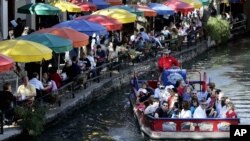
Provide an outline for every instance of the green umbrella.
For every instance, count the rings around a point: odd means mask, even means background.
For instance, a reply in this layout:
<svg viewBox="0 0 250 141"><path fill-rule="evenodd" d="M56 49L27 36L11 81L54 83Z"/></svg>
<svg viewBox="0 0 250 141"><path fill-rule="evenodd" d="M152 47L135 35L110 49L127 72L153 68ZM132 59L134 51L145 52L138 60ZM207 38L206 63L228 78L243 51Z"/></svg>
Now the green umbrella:
<svg viewBox="0 0 250 141"><path fill-rule="evenodd" d="M109 7L106 9L122 9L134 14L138 16L144 16L144 12L143 11L139 11L136 7L137 6L125 5L118 5L116 6Z"/></svg>
<svg viewBox="0 0 250 141"><path fill-rule="evenodd" d="M60 11L61 10L56 7L52 6L48 4L42 3L37 3L35 4L31 3L29 4L28 4L18 8L17 11L19 13L27 14L42 15L57 15Z"/></svg>
<svg viewBox="0 0 250 141"><path fill-rule="evenodd" d="M206 5L208 6L209 4L209 0L199 0L202 4L203 6Z"/></svg>
<svg viewBox="0 0 250 141"><path fill-rule="evenodd" d="M56 53L61 53L72 50L72 44L73 44L71 40L66 39L52 34L46 33L35 33L24 36L17 38L19 39L26 40L36 42L44 45L48 47Z"/></svg>

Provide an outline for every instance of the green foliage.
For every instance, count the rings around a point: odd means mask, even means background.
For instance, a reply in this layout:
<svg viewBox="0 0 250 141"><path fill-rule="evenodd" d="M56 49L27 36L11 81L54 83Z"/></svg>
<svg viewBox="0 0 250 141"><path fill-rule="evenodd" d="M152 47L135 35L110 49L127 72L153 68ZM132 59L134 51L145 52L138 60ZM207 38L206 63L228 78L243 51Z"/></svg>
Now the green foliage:
<svg viewBox="0 0 250 141"><path fill-rule="evenodd" d="M208 35L214 40L218 43L219 42L225 42L229 39L230 35L230 26L228 21L223 19L220 16L212 17L213 16L209 17L206 27L205 26Z"/></svg>
<svg viewBox="0 0 250 141"><path fill-rule="evenodd" d="M19 124L23 130L27 130L29 135L34 136L36 136L42 133L45 122L45 108L41 106L37 105L36 104L33 108L21 107L17 107L16 109L16 113L19 117L21 120Z"/></svg>

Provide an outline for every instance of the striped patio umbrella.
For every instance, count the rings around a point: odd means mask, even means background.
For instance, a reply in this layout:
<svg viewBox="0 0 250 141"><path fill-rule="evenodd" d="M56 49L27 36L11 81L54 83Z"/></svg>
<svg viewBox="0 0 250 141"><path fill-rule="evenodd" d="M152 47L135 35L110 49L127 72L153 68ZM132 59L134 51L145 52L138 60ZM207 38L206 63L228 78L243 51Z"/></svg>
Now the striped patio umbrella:
<svg viewBox="0 0 250 141"><path fill-rule="evenodd" d="M81 11L96 11L97 9L96 5L87 1L75 0L73 0L70 2L80 7L81 9Z"/></svg>
<svg viewBox="0 0 250 141"><path fill-rule="evenodd" d="M122 5L122 3L123 5L122 0L106 0L107 3L109 3L114 6L115 5Z"/></svg>
<svg viewBox="0 0 250 141"><path fill-rule="evenodd" d="M147 6L143 5L135 5L138 10L143 12L145 17L154 17L158 14L157 13L156 11L152 9Z"/></svg>
<svg viewBox="0 0 250 141"><path fill-rule="evenodd" d="M49 33L62 37L69 39L73 42L73 47L79 47L88 45L89 41L89 36L85 34L72 29L72 28L63 27L61 28L57 28L53 27L55 28L48 28L42 29L38 31L34 32L37 33Z"/></svg>
<svg viewBox="0 0 250 141"><path fill-rule="evenodd" d="M97 23L102 25L107 28L108 31L112 31L121 30L122 26L122 23L118 22L117 20L110 17L105 16L101 15L85 15L87 16L82 16L75 19L81 19L88 20L88 21Z"/></svg>
<svg viewBox="0 0 250 141"><path fill-rule="evenodd" d="M57 15L61 10L58 8L48 4L42 3L34 3L36 4L31 3L29 4L27 4L18 8L17 11L19 13L27 14L42 15Z"/></svg>
<svg viewBox="0 0 250 141"><path fill-rule="evenodd" d="M128 23L132 23L136 21L136 15L129 12L125 10L121 9L101 9L103 10L99 10L91 14L94 15L102 15L114 18L115 19L121 23L125 24Z"/></svg>
<svg viewBox="0 0 250 141"><path fill-rule="evenodd" d="M78 6L69 2L63 1L58 1L50 3L61 10L61 11L66 12L66 11L71 12L81 12L81 8Z"/></svg>

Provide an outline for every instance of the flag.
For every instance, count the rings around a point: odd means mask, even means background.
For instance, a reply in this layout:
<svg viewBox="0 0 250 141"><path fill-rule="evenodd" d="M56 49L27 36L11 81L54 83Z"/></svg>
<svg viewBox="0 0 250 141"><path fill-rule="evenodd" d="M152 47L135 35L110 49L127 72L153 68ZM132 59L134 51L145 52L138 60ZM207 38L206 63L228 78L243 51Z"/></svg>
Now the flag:
<svg viewBox="0 0 250 141"><path fill-rule="evenodd" d="M137 91L139 88L138 80L135 74L134 75L133 82L133 86Z"/></svg>

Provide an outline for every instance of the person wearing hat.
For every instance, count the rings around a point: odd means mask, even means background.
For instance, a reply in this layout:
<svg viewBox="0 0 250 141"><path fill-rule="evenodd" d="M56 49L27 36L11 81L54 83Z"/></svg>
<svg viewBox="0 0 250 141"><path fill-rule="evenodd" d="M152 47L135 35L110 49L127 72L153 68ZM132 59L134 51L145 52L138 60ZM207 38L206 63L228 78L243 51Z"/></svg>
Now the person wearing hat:
<svg viewBox="0 0 250 141"><path fill-rule="evenodd" d="M171 50L167 49L168 50L165 50L161 53L163 53L162 57L159 58L158 63L158 67L161 72L165 69L170 69L174 67L180 67L180 65L176 58L174 58L174 57L170 55Z"/></svg>

